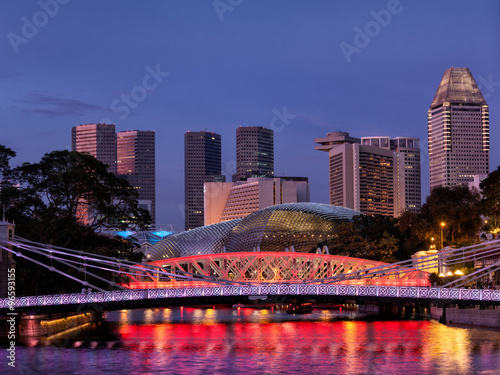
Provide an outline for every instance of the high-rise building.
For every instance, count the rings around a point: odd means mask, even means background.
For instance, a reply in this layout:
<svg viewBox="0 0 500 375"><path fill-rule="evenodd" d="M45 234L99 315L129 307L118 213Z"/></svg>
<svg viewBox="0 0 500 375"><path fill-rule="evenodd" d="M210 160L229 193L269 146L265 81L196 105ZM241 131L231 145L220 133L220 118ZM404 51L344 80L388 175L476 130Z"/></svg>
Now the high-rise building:
<svg viewBox="0 0 500 375"><path fill-rule="evenodd" d="M152 224L155 224L155 131L149 131L131 130L117 133L117 173L119 177L125 179L137 190L138 194L139 207L149 211L152 219Z"/></svg>
<svg viewBox="0 0 500 375"><path fill-rule="evenodd" d="M395 212L394 197L394 174L395 170L394 155L393 150L367 145L362 145L360 139L349 137L349 133L341 132L327 133L327 138L314 139L316 143L321 144L316 149L329 152L330 186L330 204L357 210L365 214L380 214L393 216Z"/></svg>
<svg viewBox="0 0 500 375"><path fill-rule="evenodd" d="M236 173L232 176L233 181L245 180L250 177L273 177L274 173L274 149L273 130L262 127L249 126L247 127L238 127L236 131Z"/></svg>
<svg viewBox="0 0 500 375"><path fill-rule="evenodd" d="M419 138L407 137L397 137L393 139L386 137L361 137L361 144L388 149L395 151L395 168L394 188L395 198L394 202L395 206L395 217L407 211L418 213L421 206L421 174L420 151L420 143Z"/></svg>
<svg viewBox="0 0 500 375"><path fill-rule="evenodd" d="M117 174L117 168L116 162L117 158L117 144L114 124L85 124L72 127L72 150L75 151L89 154L108 166L108 171Z"/></svg>
<svg viewBox="0 0 500 375"><path fill-rule="evenodd" d="M116 174L117 170L116 159L117 161L117 142L114 124L85 124L72 127L72 150L83 153L89 154L101 162L107 165L109 172ZM77 217L79 221L85 225L90 224L93 220L96 213L84 200L80 200L77 209Z"/></svg>
<svg viewBox="0 0 500 375"><path fill-rule="evenodd" d="M201 131L199 132L188 132L184 134L185 192L185 229L187 230L196 228L204 225L204 182L224 182L225 178L221 173L221 135L211 132Z"/></svg>
<svg viewBox="0 0 500 375"><path fill-rule="evenodd" d="M285 203L310 202L310 191L308 179L304 177L250 177L247 181L229 182L220 182L205 183L204 194L204 205L205 225L215 224L221 222L245 217L264 208Z"/></svg>
<svg viewBox="0 0 500 375"><path fill-rule="evenodd" d="M430 170L430 189L440 186L449 187L468 184L473 181L475 175L489 173L489 108L474 79L468 68L456 68L452 67L445 71L437 91L428 111L428 143Z"/></svg>
<svg viewBox="0 0 500 375"><path fill-rule="evenodd" d="M315 143L320 144L314 149L329 152L329 200L330 204L349 208L354 208L354 193L352 183L353 176L352 175L352 155L337 154L337 152L331 152L335 149L340 150L340 147L349 146L354 144L358 144L362 141L358 138L350 137L348 132L330 132L323 138L316 138Z"/></svg>

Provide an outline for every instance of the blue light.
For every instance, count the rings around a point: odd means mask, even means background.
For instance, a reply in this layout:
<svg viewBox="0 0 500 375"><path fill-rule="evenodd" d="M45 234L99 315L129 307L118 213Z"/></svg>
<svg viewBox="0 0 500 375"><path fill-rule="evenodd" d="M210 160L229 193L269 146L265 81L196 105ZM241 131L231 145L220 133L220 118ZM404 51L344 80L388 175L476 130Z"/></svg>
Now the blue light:
<svg viewBox="0 0 500 375"><path fill-rule="evenodd" d="M152 232L153 235L163 238L173 233L174 232L166 231L163 230L161 231Z"/></svg>
<svg viewBox="0 0 500 375"><path fill-rule="evenodd" d="M115 233L123 238L127 238L132 235L136 233L132 231L120 231L122 232L117 232Z"/></svg>

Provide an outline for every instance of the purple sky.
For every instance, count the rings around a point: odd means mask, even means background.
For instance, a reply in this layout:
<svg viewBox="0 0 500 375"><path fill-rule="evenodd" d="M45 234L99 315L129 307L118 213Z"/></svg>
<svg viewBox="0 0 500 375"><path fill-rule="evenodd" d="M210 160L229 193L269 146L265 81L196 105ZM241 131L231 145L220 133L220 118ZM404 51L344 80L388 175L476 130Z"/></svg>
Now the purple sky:
<svg viewBox="0 0 500 375"><path fill-rule="evenodd" d="M135 129L156 130L157 190L157 222L183 229L183 134L188 130L211 130L222 135L223 171L228 177L234 172L235 148L235 130L239 125L275 127L275 175L309 176L312 201L328 203L328 154L314 150L314 139L332 131L346 131L357 137L378 135L419 137L422 142L422 176L423 200L428 194L427 111L444 71L451 66L470 68L490 107L491 141L491 171L500 164L499 138L500 100L500 1L346 1L242 0L197 1L49 0L33 1L3 0L0 4L0 142L19 153L13 164L38 161L45 152L70 148L71 126L102 121L115 123L117 131ZM355 38L358 29L368 33L367 37ZM352 49L350 54L342 52L341 45ZM285 107L288 118L281 115Z"/></svg>

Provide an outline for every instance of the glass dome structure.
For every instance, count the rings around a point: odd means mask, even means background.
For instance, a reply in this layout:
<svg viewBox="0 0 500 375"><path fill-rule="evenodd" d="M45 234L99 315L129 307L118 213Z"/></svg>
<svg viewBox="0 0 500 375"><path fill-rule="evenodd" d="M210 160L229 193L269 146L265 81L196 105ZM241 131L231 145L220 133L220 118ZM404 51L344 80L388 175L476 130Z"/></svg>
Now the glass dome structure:
<svg viewBox="0 0 500 375"><path fill-rule="evenodd" d="M267 252L287 251L304 252L309 252L315 249L319 243L334 235L336 226L341 222L351 221L354 216L361 215L358 211L342 207L316 203L289 203L269 207L251 214L244 218L219 223L172 235L160 241L146 251L147 260L151 261L170 258L207 254L260 251Z"/></svg>

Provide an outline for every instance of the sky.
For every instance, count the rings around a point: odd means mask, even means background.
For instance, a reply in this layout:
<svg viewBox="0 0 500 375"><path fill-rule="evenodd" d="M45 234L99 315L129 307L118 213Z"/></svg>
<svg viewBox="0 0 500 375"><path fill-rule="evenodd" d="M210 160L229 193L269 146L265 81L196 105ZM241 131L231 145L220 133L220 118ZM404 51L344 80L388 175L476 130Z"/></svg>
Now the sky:
<svg viewBox="0 0 500 375"><path fill-rule="evenodd" d="M117 131L137 129L156 131L156 195L157 224L171 224L180 231L184 226L184 191L183 136L186 131L212 130L222 136L222 171L229 181L235 167L235 139L237 126L262 126L274 129L276 175L309 177L312 202L328 203L328 153L314 150L314 140L334 131L347 131L352 136L408 136L421 138L422 200L429 194L429 174L427 144L427 111L445 70L451 67L469 67L490 107L490 171L500 166L499 136L500 106L500 1L438 1L384 0L380 1L234 0L134 0L46 0L34 1L2 0L0 4L0 142L18 153L11 165L38 161L47 152L71 148L71 128L75 125L100 122L115 123Z"/></svg>

